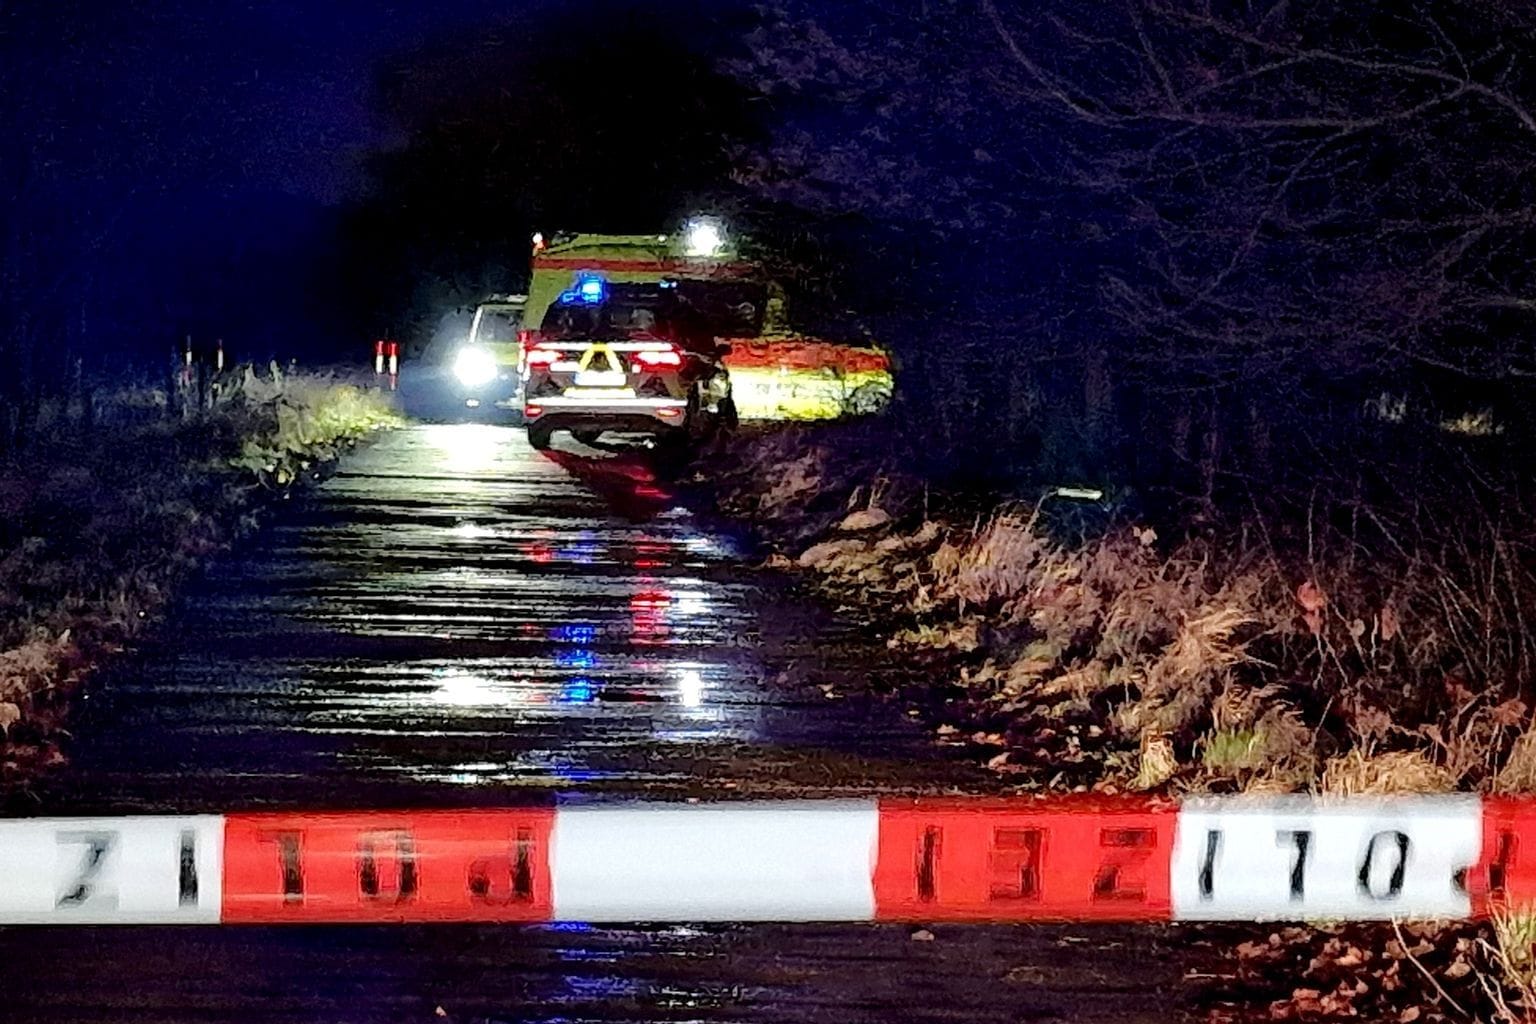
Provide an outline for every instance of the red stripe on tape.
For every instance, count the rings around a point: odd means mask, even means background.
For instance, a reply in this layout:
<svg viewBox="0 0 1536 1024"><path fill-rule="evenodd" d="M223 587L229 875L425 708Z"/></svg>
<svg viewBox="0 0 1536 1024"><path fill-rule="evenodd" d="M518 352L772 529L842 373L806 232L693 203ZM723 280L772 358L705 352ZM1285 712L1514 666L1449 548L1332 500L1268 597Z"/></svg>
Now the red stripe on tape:
<svg viewBox="0 0 1536 1024"><path fill-rule="evenodd" d="M1529 799L1513 798L1484 798L1482 810L1482 847L1478 863L1468 874L1466 885L1472 904L1473 918L1486 919L1493 908L1503 905L1536 903L1536 804Z"/></svg>
<svg viewBox="0 0 1536 1024"><path fill-rule="evenodd" d="M879 842L874 878L877 920L1167 920L1171 918L1170 865L1178 806L1144 800L1078 799L881 801Z"/></svg>
<svg viewBox="0 0 1536 1024"><path fill-rule="evenodd" d="M223 920L228 922L541 921L553 916L549 853L555 810L545 808L506 811L308 814L235 814L226 818L223 879Z"/></svg>

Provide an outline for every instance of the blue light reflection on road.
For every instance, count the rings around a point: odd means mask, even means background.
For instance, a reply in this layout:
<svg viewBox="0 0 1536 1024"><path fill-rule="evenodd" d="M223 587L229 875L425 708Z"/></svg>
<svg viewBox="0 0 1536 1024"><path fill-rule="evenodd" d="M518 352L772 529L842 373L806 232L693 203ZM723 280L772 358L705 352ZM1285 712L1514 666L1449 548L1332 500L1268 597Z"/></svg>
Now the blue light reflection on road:
<svg viewBox="0 0 1536 1024"><path fill-rule="evenodd" d="M588 704L595 700L602 684L586 674L598 666L598 655L589 646L598 640L597 626L586 623L568 623L551 626L549 633L550 639L564 646L555 651L553 658L556 668L583 673L573 676L562 684L557 699L560 704Z"/></svg>
<svg viewBox="0 0 1536 1024"><path fill-rule="evenodd" d="M598 636L598 631L596 626L589 624L560 624L551 627L549 631L550 639L556 642L577 645L588 645L594 642Z"/></svg>
<svg viewBox="0 0 1536 1024"><path fill-rule="evenodd" d="M589 670L595 667L597 663L597 656L592 651L580 648L574 649L563 649L556 651L554 658L556 666L561 668Z"/></svg>
<svg viewBox="0 0 1536 1024"><path fill-rule="evenodd" d="M591 703L596 697L599 686L590 679L585 677L577 677L564 684L560 692L559 701L563 704L582 704Z"/></svg>

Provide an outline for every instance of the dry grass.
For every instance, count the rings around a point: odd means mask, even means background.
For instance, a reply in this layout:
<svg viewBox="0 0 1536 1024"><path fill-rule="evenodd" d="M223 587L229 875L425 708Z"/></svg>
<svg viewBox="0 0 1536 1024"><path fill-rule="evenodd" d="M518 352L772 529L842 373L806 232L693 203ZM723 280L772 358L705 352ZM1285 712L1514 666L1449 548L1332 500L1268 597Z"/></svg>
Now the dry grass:
<svg viewBox="0 0 1536 1024"><path fill-rule="evenodd" d="M985 732L1004 736L1011 763L1035 785L1398 792L1493 788L1501 792L1536 792L1536 743L1529 704L1536 694L1536 537L1511 534L1508 519L1469 514L1454 521L1412 510L1393 519L1365 507L1346 525L1243 520L1180 541L1173 529L1123 521L1067 544L1044 527L1041 509L1014 501L982 515L935 512L935 502L871 461L862 436L855 457L839 456L843 435L784 432L738 447L724 505L749 510L843 602L863 605L891 626L893 645L947 651L955 665L941 682L965 692L944 714L968 714ZM836 529L851 511L878 505L892 520L854 539ZM780 516L793 520L795 530L775 530ZM808 506L825 508L819 527Z"/></svg>
<svg viewBox="0 0 1536 1024"><path fill-rule="evenodd" d="M1325 794L1344 796L1406 794L1448 792L1455 789L1456 779L1449 771L1433 762L1425 752L1418 750L1396 751L1373 755L1354 748L1340 756L1328 759L1322 772L1320 787Z"/></svg>
<svg viewBox="0 0 1536 1024"><path fill-rule="evenodd" d="M1500 1024L1528 1024L1536 1010L1536 907L1523 906L1494 906L1491 917L1494 941L1479 940L1482 951L1493 970L1479 975L1478 980L1494 1009L1494 1019Z"/></svg>
<svg viewBox="0 0 1536 1024"><path fill-rule="evenodd" d="M1236 639L1238 630L1252 622L1252 616L1238 608L1220 607L1205 610L1184 623L1171 643L1159 652L1142 672L1141 699L1126 708L1121 720L1140 731L1171 732L1186 728L1206 710L1219 683L1228 678L1230 670L1247 660L1243 644Z"/></svg>
<svg viewBox="0 0 1536 1024"><path fill-rule="evenodd" d="M1163 786L1179 772L1180 764L1171 739L1167 736L1143 731L1137 774L1130 782L1131 788L1142 791L1154 789Z"/></svg>
<svg viewBox="0 0 1536 1024"><path fill-rule="evenodd" d="M1504 794L1527 794L1536 792L1536 730L1523 732L1514 743L1508 756L1494 777L1491 787L1493 792Z"/></svg>
<svg viewBox="0 0 1536 1024"><path fill-rule="evenodd" d="M1282 614L1260 604L1267 587L1251 573L1223 575L1203 555L1157 556L1148 530L1123 529L1090 546L1073 549L1050 540L1021 508L1000 511L973 532L925 523L920 533L937 546L919 550L910 607L915 614L937 617L897 634L899 643L967 652L985 650L994 657L989 667L966 678L990 705L1057 718L1100 704L1122 746L1115 776L1126 786L1151 790L1192 772L1272 783L1282 775L1295 781L1311 763L1312 735L1293 708L1275 700L1271 692L1237 682L1241 673L1257 664L1248 646ZM845 538L814 544L800 558L825 574L868 572L868 557L890 556L898 546L853 549ZM1249 708L1222 739L1213 727L1217 693L1231 702L1244 693ZM982 642L985 622L1024 638L1009 649L994 652ZM1232 758L1233 737L1246 729L1248 754Z"/></svg>
<svg viewBox="0 0 1536 1024"><path fill-rule="evenodd" d="M1160 557L1152 550L1147 531L1125 529L1087 547L1074 549L1049 540L1021 510L998 513L970 536L954 528L927 531L944 539L916 569L926 601L912 604L914 613L944 616L947 608L962 623L980 619L1025 637L1009 650L989 651L997 667L970 676L972 688L982 690L993 705L1059 718L1064 711L1104 705L1122 745L1123 784L1142 789L1162 787L1197 765L1197 743L1223 770L1205 765L1206 774L1274 779L1282 768L1289 778L1311 763L1312 736L1293 707L1277 702L1271 692L1236 682L1241 673L1258 664L1248 649L1255 637L1273 625L1277 612L1258 603L1265 585L1250 574L1222 575L1203 556ZM1216 694L1249 694L1249 709L1231 729L1249 731L1252 751L1240 770L1230 762L1228 740L1215 740L1219 752L1209 753ZM950 630L935 622L902 633L904 641L964 650L976 649L967 630L966 643L952 643ZM818 544L805 554L825 570L827 547Z"/></svg>
<svg viewBox="0 0 1536 1024"><path fill-rule="evenodd" d="M224 378L209 408L171 419L163 391L114 393L100 402L94 427L77 417L55 435L42 437L27 461L0 468L0 492L12 501L0 523L0 738L0 776L15 778L18 749L45 746L51 725L66 706L60 695L95 662L129 644L162 607L181 578L222 547L249 520L250 497L262 487L285 488L314 464L334 458L345 444L396 420L386 397L327 375L285 375L274 367L267 373L246 372Z"/></svg>
<svg viewBox="0 0 1536 1024"><path fill-rule="evenodd" d="M940 626L923 625L897 633L891 639L890 646L895 647L905 646L938 649L950 649L966 653L975 651L981 647L981 622L973 618Z"/></svg>
<svg viewBox="0 0 1536 1024"><path fill-rule="evenodd" d="M57 636L42 635L8 650L0 651L0 701L15 703L52 684L59 665L78 653L67 630Z"/></svg>
<svg viewBox="0 0 1536 1024"><path fill-rule="evenodd" d="M1034 531L1032 522L1014 513L1006 512L998 515L950 561L946 560L945 566L954 566L947 574L936 571L936 582L941 592L954 595L961 603L962 609L967 605L986 607L1040 586L1045 579L1055 576L1069 577L1073 569L1066 560L1056 559L1050 564L1042 564L1042 559L1057 552Z"/></svg>
<svg viewBox="0 0 1536 1024"><path fill-rule="evenodd" d="M248 432L231 464L255 474L262 482L285 488L314 461L328 461L338 455L338 446L381 428L397 425L400 421L385 395L332 377L319 375L285 375L274 363L266 376L246 367L237 384L220 391L212 413L254 417L262 426Z"/></svg>

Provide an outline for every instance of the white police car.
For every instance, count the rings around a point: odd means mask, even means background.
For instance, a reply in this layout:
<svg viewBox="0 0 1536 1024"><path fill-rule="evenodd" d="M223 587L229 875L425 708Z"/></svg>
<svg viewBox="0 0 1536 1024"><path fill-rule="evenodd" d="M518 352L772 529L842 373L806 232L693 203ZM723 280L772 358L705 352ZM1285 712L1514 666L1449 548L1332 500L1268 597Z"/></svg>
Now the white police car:
<svg viewBox="0 0 1536 1024"><path fill-rule="evenodd" d="M683 297L673 283L611 284L596 275L582 275L550 306L524 355L523 408L530 443L537 449L548 448L556 431L567 430L578 440L590 444L606 432L639 433L667 444L702 440L721 427L735 426L736 413L727 372L721 361L728 350L718 343L708 314Z"/></svg>

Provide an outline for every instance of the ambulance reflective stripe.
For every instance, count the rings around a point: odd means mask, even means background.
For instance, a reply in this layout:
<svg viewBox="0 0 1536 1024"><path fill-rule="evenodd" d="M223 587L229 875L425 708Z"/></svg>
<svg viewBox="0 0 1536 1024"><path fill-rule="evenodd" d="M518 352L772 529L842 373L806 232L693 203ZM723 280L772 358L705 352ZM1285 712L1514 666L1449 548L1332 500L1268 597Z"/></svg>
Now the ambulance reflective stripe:
<svg viewBox="0 0 1536 1024"><path fill-rule="evenodd" d="M826 343L807 338L787 337L768 339L727 339L732 351L723 360L735 386L737 408L741 419L781 419L808 420L836 418L844 414L873 412L887 405L895 389L889 357L882 350Z"/></svg>
<svg viewBox="0 0 1536 1024"><path fill-rule="evenodd" d="M866 921L874 917L873 871L880 816L875 801L807 801L779 803L695 805L630 804L621 807L577 806L560 808L551 842L556 919L608 922L659 920L716 921Z"/></svg>
<svg viewBox="0 0 1536 1024"><path fill-rule="evenodd" d="M839 377L825 370L810 371L749 368L737 369L727 361L740 418L751 420L812 420L831 419L867 411L865 404L877 410L889 402L892 390L889 374L872 373ZM863 401L860 389L868 389L869 401Z"/></svg>
<svg viewBox="0 0 1536 1024"><path fill-rule="evenodd" d="M1180 920L1241 920L1342 918L1362 920L1416 917L1465 918L1473 911L1467 883L1469 872L1479 863L1482 843L1482 808L1476 796L1427 796L1335 802L1299 797L1186 801L1180 809L1172 865L1173 918Z"/></svg>
<svg viewBox="0 0 1536 1024"><path fill-rule="evenodd" d="M87 924L215 923L220 919L223 822L217 815L215 816L72 819L50 818L0 821L0 920L6 923Z"/></svg>

